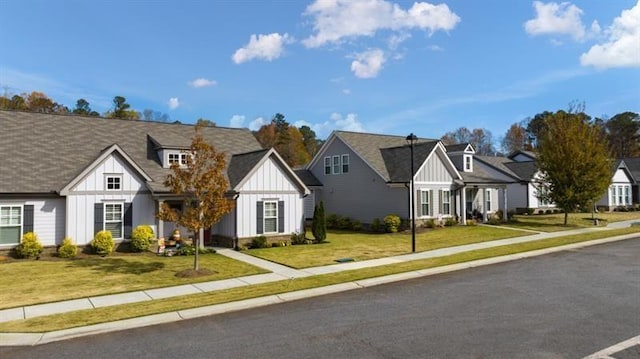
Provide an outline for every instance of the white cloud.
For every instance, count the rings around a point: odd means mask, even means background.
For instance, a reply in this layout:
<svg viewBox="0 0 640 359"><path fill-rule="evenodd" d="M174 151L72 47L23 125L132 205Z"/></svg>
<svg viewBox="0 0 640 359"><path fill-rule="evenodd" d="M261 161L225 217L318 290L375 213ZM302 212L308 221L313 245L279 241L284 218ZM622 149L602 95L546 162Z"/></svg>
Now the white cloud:
<svg viewBox="0 0 640 359"><path fill-rule="evenodd" d="M622 11L621 15L613 20L613 24L606 29L605 33L608 37L606 42L592 46L589 51L581 55L580 61L583 66L593 66L599 68L628 67L640 67L640 0L633 8Z"/></svg>
<svg viewBox="0 0 640 359"><path fill-rule="evenodd" d="M317 0L306 8L305 15L312 17L314 34L302 41L304 45L310 48L319 47L329 43L339 43L345 40L362 36L373 36L379 30L403 31L415 29L425 30L431 34L439 30L444 31L452 30L460 21L460 17L451 11L446 4L435 5L425 2L416 2L409 10L404 10L397 4L382 0Z"/></svg>
<svg viewBox="0 0 640 359"><path fill-rule="evenodd" d="M180 105L179 99L177 97L173 97L168 100L168 103L169 109L173 110L179 107Z"/></svg>
<svg viewBox="0 0 640 359"><path fill-rule="evenodd" d="M395 34L391 35L388 41L388 45L389 49L393 50L397 49L400 44L410 38L411 38L411 34L410 34L406 32L403 32L399 34Z"/></svg>
<svg viewBox="0 0 640 359"><path fill-rule="evenodd" d="M342 90L342 93L346 95L350 95L351 94L351 90L347 88L346 88Z"/></svg>
<svg viewBox="0 0 640 359"><path fill-rule="evenodd" d="M250 36L249 43L235 52L232 57L234 63L239 64L256 59L271 61L278 58L282 55L284 49L284 45L291 43L295 40L287 34L281 35L277 33L263 34L256 35L254 34Z"/></svg>
<svg viewBox="0 0 640 359"><path fill-rule="evenodd" d="M244 127L245 117L244 115L234 115L230 118L229 122L229 126L235 128L242 128Z"/></svg>
<svg viewBox="0 0 640 359"><path fill-rule="evenodd" d="M194 88L199 88L218 85L216 84L218 83L214 80L210 80L205 78L198 78L196 79L188 82L188 85Z"/></svg>
<svg viewBox="0 0 640 359"><path fill-rule="evenodd" d="M440 52L445 50L441 47L437 45L431 45L427 47L430 50L436 52Z"/></svg>
<svg viewBox="0 0 640 359"><path fill-rule="evenodd" d="M374 49L359 53L354 55L355 59L351 64L351 69L358 78L375 78L379 72L382 68L385 60L384 52L380 49Z"/></svg>
<svg viewBox="0 0 640 359"><path fill-rule="evenodd" d="M324 123L331 125L332 129L349 131L360 132L364 132L364 127L362 123L357 120L357 114L350 113L344 116L338 113L332 113L330 117L330 121Z"/></svg>
<svg viewBox="0 0 640 359"><path fill-rule="evenodd" d="M258 130L264 125L269 123L270 121L262 117L259 117L250 122L248 128L253 131L257 131Z"/></svg>
<svg viewBox="0 0 640 359"><path fill-rule="evenodd" d="M581 19L583 12L579 7L567 2L558 3L552 2L546 4L539 1L534 1L533 4L536 14L535 18L527 21L524 25L526 32L531 35L550 35L555 34L564 35L568 35L572 37L576 40L580 40L584 39L586 35L586 31Z"/></svg>

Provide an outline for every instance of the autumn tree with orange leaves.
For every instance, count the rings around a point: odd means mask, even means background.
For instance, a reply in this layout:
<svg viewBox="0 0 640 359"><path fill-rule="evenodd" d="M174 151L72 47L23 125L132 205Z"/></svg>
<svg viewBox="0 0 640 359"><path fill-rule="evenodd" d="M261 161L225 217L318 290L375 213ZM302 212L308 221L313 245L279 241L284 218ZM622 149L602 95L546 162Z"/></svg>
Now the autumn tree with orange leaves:
<svg viewBox="0 0 640 359"><path fill-rule="evenodd" d="M196 126L194 136L186 160L186 164L181 166L177 163L171 164L171 172L167 177L164 183L168 188L182 200L182 211L177 211L169 206L166 202L162 204L158 217L163 220L176 223L193 231L195 239L194 243L196 248L194 260L194 271L200 275L198 248L200 248L200 231L210 227L218 222L234 208L234 202L228 196L229 183L224 174L226 166L225 153L217 152L213 146L203 138L201 126Z"/></svg>

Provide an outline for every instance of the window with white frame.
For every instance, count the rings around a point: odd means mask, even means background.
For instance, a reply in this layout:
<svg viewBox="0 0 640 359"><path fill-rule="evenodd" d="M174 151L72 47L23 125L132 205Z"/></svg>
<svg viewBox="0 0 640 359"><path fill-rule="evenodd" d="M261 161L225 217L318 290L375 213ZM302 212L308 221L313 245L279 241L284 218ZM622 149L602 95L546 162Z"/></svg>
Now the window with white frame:
<svg viewBox="0 0 640 359"><path fill-rule="evenodd" d="M348 173L349 171L349 155L347 154L343 154L342 156L341 154L342 169L342 173Z"/></svg>
<svg viewBox="0 0 640 359"><path fill-rule="evenodd" d="M324 158L324 161L325 175L327 175L331 174L331 157L328 156Z"/></svg>
<svg viewBox="0 0 640 359"><path fill-rule="evenodd" d="M548 199L548 193L546 189L542 187L538 187L540 188L537 188L537 194L538 202L539 207L544 207L549 206L552 204L551 203Z"/></svg>
<svg viewBox="0 0 640 359"><path fill-rule="evenodd" d="M442 193L442 199L441 197L442 205L442 214L446 215L450 215L451 213L451 204L450 191L448 190L444 190L440 193Z"/></svg>
<svg viewBox="0 0 640 359"><path fill-rule="evenodd" d="M625 194L625 204L629 205L631 204L630 191L630 186L624 186Z"/></svg>
<svg viewBox="0 0 640 359"><path fill-rule="evenodd" d="M471 172L473 169L472 156L470 155L464 155L464 171L467 172Z"/></svg>
<svg viewBox="0 0 640 359"><path fill-rule="evenodd" d="M334 155L333 158L333 168L332 173L335 174L340 174L341 165L340 160L340 156L338 155Z"/></svg>
<svg viewBox="0 0 640 359"><path fill-rule="evenodd" d="M105 178L105 186L106 190L111 191L117 191L122 190L122 175L106 175Z"/></svg>
<svg viewBox="0 0 640 359"><path fill-rule="evenodd" d="M624 204L623 201L623 190L622 186L617 186L618 199L617 204L620 205Z"/></svg>
<svg viewBox="0 0 640 359"><path fill-rule="evenodd" d="M22 206L18 205L2 205L0 208L0 244L12 244L19 243L22 235L22 226L23 222L22 215Z"/></svg>
<svg viewBox="0 0 640 359"><path fill-rule="evenodd" d="M175 163L179 165L180 166L186 166L187 162L187 153L173 152L169 152L167 156L168 156L168 165L170 166Z"/></svg>
<svg viewBox="0 0 640 359"><path fill-rule="evenodd" d="M263 207L264 211L264 216L263 218L264 222L264 233L278 233L278 201L264 201L264 205Z"/></svg>
<svg viewBox="0 0 640 359"><path fill-rule="evenodd" d="M112 237L115 239L123 239L124 212L123 207L124 207L124 203L104 203L104 224L103 228L106 230L111 231Z"/></svg>
<svg viewBox="0 0 640 359"><path fill-rule="evenodd" d="M492 210L491 195L492 193L490 189L486 189L485 192L486 211L488 212Z"/></svg>
<svg viewBox="0 0 640 359"><path fill-rule="evenodd" d="M430 191L428 190L421 190L420 193L420 212L421 216L431 216L430 205Z"/></svg>

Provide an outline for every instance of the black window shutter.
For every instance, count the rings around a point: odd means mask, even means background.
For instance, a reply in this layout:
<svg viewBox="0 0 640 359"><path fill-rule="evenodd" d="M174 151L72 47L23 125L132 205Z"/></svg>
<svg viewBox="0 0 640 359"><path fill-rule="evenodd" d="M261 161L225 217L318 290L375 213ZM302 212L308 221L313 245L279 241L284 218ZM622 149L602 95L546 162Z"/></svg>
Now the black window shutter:
<svg viewBox="0 0 640 359"><path fill-rule="evenodd" d="M284 225L284 219L285 215L284 206L284 201L278 201L278 232L280 233L284 233L285 226Z"/></svg>
<svg viewBox="0 0 640 359"><path fill-rule="evenodd" d="M34 205L24 205L23 208L23 233L33 232L34 230Z"/></svg>
<svg viewBox="0 0 640 359"><path fill-rule="evenodd" d="M258 201L257 204L257 217L256 221L257 227L257 234L263 234L264 232L263 227L264 223L263 222L264 218L263 201Z"/></svg>
<svg viewBox="0 0 640 359"><path fill-rule="evenodd" d="M132 203L128 202L124 204L124 238L131 238L132 230L132 218L133 212L132 207Z"/></svg>
<svg viewBox="0 0 640 359"><path fill-rule="evenodd" d="M95 203L94 206L94 234L98 233L99 231L103 230L103 216L104 216L103 212L104 208L102 203Z"/></svg>

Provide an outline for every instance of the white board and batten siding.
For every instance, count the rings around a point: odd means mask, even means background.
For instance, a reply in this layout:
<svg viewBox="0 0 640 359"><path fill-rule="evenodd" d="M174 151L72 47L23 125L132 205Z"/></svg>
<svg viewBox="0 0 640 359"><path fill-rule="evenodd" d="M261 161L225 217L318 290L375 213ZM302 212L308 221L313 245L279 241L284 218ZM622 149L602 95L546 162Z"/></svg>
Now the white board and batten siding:
<svg viewBox="0 0 640 359"><path fill-rule="evenodd" d="M279 231L281 235L301 231L304 217L303 194L299 188L277 163L272 156L262 163L238 189L239 195L237 199L235 213L230 213L215 229L226 232L221 234L231 237L248 238L257 236L257 202L262 201L275 200L284 202L284 228ZM236 221L236 233L233 233L234 227L228 221Z"/></svg>
<svg viewBox="0 0 640 359"><path fill-rule="evenodd" d="M454 178L450 169L443 162L442 156L446 156L440 154L438 150L435 150L425 162L416 174L414 182L418 184L427 183L439 184L444 185L443 188L448 188L452 186Z"/></svg>
<svg viewBox="0 0 640 359"><path fill-rule="evenodd" d="M157 231L155 215L155 202L148 191L143 181L134 170L129 167L124 160L117 155L111 155L106 158L74 186L67 197L66 202L67 213L66 218L66 233L76 243L82 245L87 244L94 238L94 203L102 203L110 201L132 203L133 209L132 227L142 224L152 225L155 233ZM109 174L121 176L121 190L106 190L106 178Z"/></svg>

